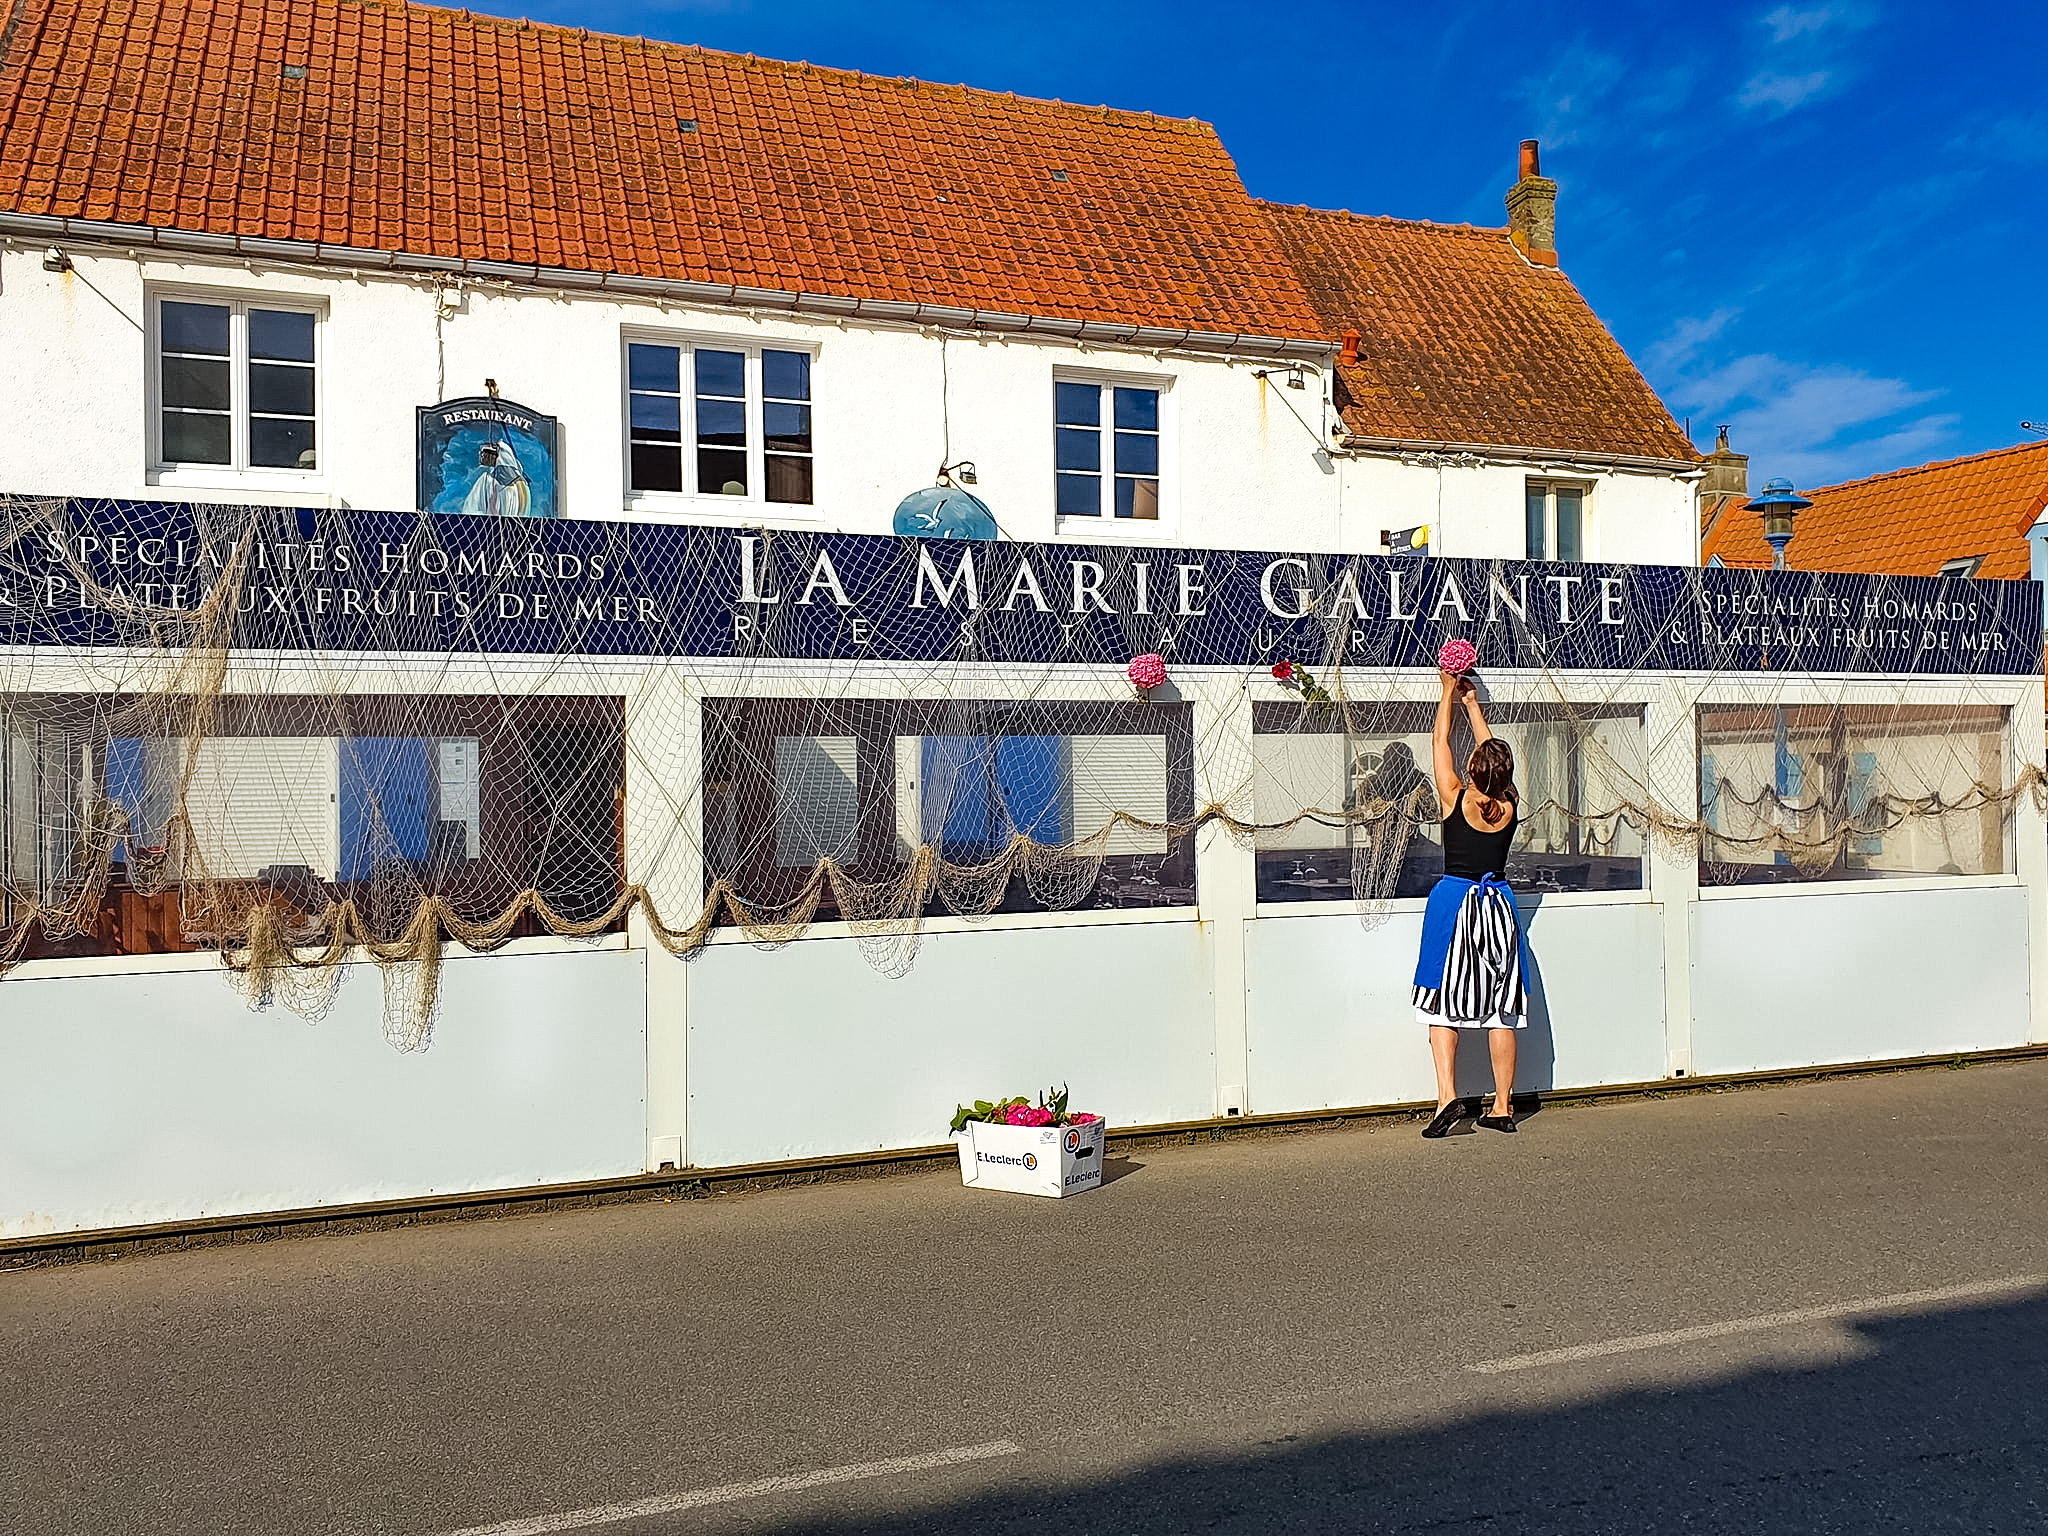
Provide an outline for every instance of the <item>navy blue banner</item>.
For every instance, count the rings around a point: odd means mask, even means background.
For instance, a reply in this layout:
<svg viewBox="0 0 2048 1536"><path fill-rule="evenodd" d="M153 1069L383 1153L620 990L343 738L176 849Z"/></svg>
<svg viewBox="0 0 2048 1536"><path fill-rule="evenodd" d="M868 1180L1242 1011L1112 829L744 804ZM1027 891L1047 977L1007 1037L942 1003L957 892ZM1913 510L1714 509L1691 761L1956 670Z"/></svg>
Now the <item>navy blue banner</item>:
<svg viewBox="0 0 2048 1536"><path fill-rule="evenodd" d="M1273 662L1427 668L1444 640L1460 635L1477 645L1482 667L1958 674L2039 674L2044 630L2040 589L2035 583L1612 565L1409 559L1100 545L976 543L674 525L15 498L16 519L0 549L0 624L12 645L177 644L176 611L194 609L239 560L232 643L253 650L1117 663L1150 650L1187 665L1270 666Z"/></svg>

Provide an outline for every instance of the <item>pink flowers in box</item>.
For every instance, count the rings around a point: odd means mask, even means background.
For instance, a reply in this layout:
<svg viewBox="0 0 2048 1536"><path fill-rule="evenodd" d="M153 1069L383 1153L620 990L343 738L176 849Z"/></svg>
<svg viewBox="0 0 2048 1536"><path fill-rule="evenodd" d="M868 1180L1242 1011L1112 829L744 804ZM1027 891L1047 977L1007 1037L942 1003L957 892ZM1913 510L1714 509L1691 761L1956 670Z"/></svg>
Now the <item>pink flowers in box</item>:
<svg viewBox="0 0 2048 1536"><path fill-rule="evenodd" d="M1168 676L1166 665L1162 656L1156 653L1144 653L1132 657L1127 667L1127 677L1141 699L1149 700L1149 691L1166 683Z"/></svg>
<svg viewBox="0 0 2048 1536"><path fill-rule="evenodd" d="M953 1133L959 1133L969 1121L1024 1127L1034 1127L1095 1124L1101 1120L1102 1116L1086 1112L1068 1113L1068 1090L1063 1086L1057 1090L1047 1089L1034 1105L1027 1097L1019 1096L999 1101L976 1101L973 1106L958 1106L951 1125Z"/></svg>

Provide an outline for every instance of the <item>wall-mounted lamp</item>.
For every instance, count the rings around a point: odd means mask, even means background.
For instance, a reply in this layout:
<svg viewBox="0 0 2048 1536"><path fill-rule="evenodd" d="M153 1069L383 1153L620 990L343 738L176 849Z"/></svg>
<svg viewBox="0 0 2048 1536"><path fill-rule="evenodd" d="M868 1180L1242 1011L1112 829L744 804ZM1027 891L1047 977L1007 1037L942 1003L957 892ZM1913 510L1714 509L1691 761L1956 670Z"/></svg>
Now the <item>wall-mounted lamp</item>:
<svg viewBox="0 0 2048 1536"><path fill-rule="evenodd" d="M486 378L484 382L487 393L491 398L495 399L499 397L499 389L498 382L493 378Z"/></svg>
<svg viewBox="0 0 2048 1536"><path fill-rule="evenodd" d="M71 258L62 250L54 246L47 249L43 254L41 262L43 270L54 273L70 272L74 267Z"/></svg>

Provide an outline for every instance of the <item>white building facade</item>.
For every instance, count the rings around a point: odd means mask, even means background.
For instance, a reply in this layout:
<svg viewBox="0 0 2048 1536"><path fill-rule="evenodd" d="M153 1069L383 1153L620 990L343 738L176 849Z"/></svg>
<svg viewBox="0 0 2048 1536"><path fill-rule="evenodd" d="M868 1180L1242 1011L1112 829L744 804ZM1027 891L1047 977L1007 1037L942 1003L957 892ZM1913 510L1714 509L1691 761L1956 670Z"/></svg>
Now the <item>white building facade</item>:
<svg viewBox="0 0 2048 1536"><path fill-rule="evenodd" d="M1522 1086L1538 1091L2019 1046L2048 1039L2039 642L2006 599L1927 621L1952 666L1885 615L1921 593L1699 585L1696 455L1556 267L1546 183L1527 150L1509 231L1457 229L1256 204L1206 128L431 11L325 6L342 41L260 57L238 155L195 152L157 113L143 130L185 180L133 196L93 178L48 90L94 28L36 0L1 73L19 126L0 148L0 491L10 496L4 843L15 961L0 990L0 1241L932 1147L955 1103L1063 1082L1120 1128L1399 1104L1430 1094L1429 1053L1407 1005L1422 899L1442 855L1427 823L1367 877L1358 829L1427 746L1437 640L1469 633L1534 806L1515 867L1539 970ZM336 170L321 145L377 143L395 104L344 68L353 27L419 47L449 29L535 79L603 76L590 126L536 126L518 199L450 122L416 124L436 163L407 197L401 156ZM307 985L252 1010L207 945L208 904L256 891L341 946ZM998 537L896 542L898 504L966 463ZM523 418L551 452L449 463L426 449L429 415L450 406ZM293 628L177 648L231 561ZM485 937L444 943L427 1019L395 934L430 897ZM1935 783L1967 812L1966 836L1891 836L1849 819ZM178 27L240 14L228 0L134 35L126 80L177 90ZM458 556L479 562L476 624L443 628L415 602ZM19 918L57 887L85 892L62 943ZM1167 650L1172 682L1134 699L1123 661ZM1764 634L1775 602L1834 619L1789 642ZM1320 709L1271 668L1310 663L1340 696ZM923 888L1014 860L977 903ZM910 142L880 176L854 185L855 145ZM519 619L588 625L552 650L491 619ZM201 695L192 658L211 659L204 730L160 705ZM632 577L548 585L594 550ZM296 182L237 182L235 166L291 163ZM838 148L791 137L830 107ZM173 102L226 134L222 101ZM859 905L905 888L890 925ZM982 788L932 788L971 760Z"/></svg>

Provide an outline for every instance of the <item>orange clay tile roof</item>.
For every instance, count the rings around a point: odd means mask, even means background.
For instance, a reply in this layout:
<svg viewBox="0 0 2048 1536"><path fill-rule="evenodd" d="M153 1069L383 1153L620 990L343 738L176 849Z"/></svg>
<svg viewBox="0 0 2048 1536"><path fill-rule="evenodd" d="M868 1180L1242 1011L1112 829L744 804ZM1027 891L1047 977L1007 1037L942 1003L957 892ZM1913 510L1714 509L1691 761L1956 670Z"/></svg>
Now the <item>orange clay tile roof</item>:
<svg viewBox="0 0 2048 1536"><path fill-rule="evenodd" d="M1267 212L1332 337L1354 327L1360 334L1358 363L1339 366L1339 404L1350 432L1365 437L1573 450L1674 460L1693 460L1699 455L1619 345L1561 271L1532 265L1515 250L1504 230L1446 225L1266 204Z"/></svg>
<svg viewBox="0 0 2048 1536"><path fill-rule="evenodd" d="M2027 579L2031 570L2026 531L2048 506L2048 440L1895 471L1867 479L1806 492L1814 504L1797 515L1787 561L1795 568L1908 575L1935 575L1944 563L1961 557L1986 556L1976 575L1986 579ZM1770 558L1758 514L1745 512L1739 503L1722 516L1703 542L1702 561L1718 554L1730 566L1769 566Z"/></svg>
<svg viewBox="0 0 2048 1536"><path fill-rule="evenodd" d="M1077 319L1314 340L1323 327L1213 128L1194 122L811 67L385 0L0 0L0 210L255 237Z"/></svg>

